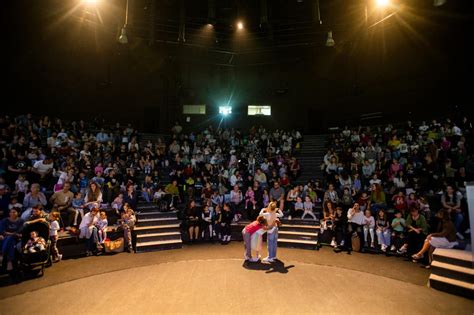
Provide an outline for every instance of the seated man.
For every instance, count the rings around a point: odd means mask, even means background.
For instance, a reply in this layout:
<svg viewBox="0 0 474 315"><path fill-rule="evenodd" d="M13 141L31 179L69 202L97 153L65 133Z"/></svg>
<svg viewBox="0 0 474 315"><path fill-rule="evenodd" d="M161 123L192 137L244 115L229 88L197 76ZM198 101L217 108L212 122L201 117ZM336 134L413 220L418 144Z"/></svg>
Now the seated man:
<svg viewBox="0 0 474 315"><path fill-rule="evenodd" d="M31 224L39 222L47 222L47 212L46 214L43 210L43 206L40 204L39 204L32 207L31 215L26 219L24 224L25 226Z"/></svg>
<svg viewBox="0 0 474 315"><path fill-rule="evenodd" d="M66 220L64 220L64 225L66 230L69 230L71 226L74 222L76 212L72 206L72 202L75 195L70 191L70 183L65 182L63 186L62 190L56 192L51 196L50 201L54 208L58 210L63 217L63 213L66 217Z"/></svg>

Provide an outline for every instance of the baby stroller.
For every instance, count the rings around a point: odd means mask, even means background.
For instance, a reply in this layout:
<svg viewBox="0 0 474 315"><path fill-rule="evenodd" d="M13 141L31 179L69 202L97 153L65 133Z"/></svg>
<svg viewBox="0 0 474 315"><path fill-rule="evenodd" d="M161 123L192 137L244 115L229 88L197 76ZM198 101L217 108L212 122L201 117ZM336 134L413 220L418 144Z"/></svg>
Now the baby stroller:
<svg viewBox="0 0 474 315"><path fill-rule="evenodd" d="M23 229L22 234L21 248L19 254L19 270L22 275L28 271L39 270L38 276L44 276L44 269L46 265L51 266L50 247L51 243L49 234L50 232L50 228L49 223L45 222L36 222L36 223L25 225ZM23 249L30 237L30 233L35 230L40 238L41 236L46 242L45 249L37 252L25 252Z"/></svg>

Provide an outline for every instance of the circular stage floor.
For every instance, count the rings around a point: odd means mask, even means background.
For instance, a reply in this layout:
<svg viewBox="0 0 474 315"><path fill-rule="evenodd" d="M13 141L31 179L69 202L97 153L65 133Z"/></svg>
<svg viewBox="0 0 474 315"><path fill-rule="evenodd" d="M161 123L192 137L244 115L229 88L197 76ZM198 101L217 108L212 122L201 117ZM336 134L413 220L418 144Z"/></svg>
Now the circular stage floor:
<svg viewBox="0 0 474 315"><path fill-rule="evenodd" d="M107 314L187 313L200 314L341 314L471 314L474 309L473 302L466 299L456 297L421 286L351 269L319 265L294 261L278 261L274 264L244 263L242 259L227 258L167 262L103 273L53 285L0 300L0 314Z"/></svg>

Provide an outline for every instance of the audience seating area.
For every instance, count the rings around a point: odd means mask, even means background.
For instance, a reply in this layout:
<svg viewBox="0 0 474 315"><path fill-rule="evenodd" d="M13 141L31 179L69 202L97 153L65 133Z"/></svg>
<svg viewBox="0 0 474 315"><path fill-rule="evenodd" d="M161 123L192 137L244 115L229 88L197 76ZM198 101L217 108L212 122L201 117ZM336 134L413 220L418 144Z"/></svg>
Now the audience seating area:
<svg viewBox="0 0 474 315"><path fill-rule="evenodd" d="M278 246L318 249L323 245L333 246L336 252L358 250L406 257L430 267L431 251L421 253L427 236L444 228L437 210L444 209L455 227L455 239L448 240L451 248L464 248L470 233L464 183L473 179L474 167L472 140L473 129L469 119L453 120L448 118L438 121L352 128L346 127L332 131L325 137L310 137L311 149L304 154L304 165L321 165L313 177L305 173L303 183L298 158L305 145L305 139L299 131L270 130L260 127L245 131L210 127L186 133L179 124L174 125L169 135L141 135L130 125L108 125L103 121L66 121L45 116L36 118L29 114L15 117L0 115L0 207L3 271L17 268L17 253L24 245L20 239L22 225L41 220L51 224L52 261L59 261L62 256L89 255L110 252L110 243L121 241L125 250L139 252L182 247L182 241L189 243L208 241L226 243L240 238L243 226L256 218L260 210L274 200L285 214L279 234ZM323 146L327 151L322 160L311 163L311 152L319 155Z"/></svg>

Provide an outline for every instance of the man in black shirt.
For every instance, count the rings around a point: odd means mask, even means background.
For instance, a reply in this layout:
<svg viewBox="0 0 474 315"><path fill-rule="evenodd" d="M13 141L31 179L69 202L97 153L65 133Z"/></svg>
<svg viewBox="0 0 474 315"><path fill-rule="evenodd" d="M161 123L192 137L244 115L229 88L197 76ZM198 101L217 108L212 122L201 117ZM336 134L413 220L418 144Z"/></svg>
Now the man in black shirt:
<svg viewBox="0 0 474 315"><path fill-rule="evenodd" d="M9 184L11 184L11 188L12 187L16 186L14 184L20 174L22 174L27 175L27 174L31 169L31 164L30 160L26 158L26 157L23 153L19 152L18 152L15 159L15 157L12 157L8 162L8 166L7 179Z"/></svg>

